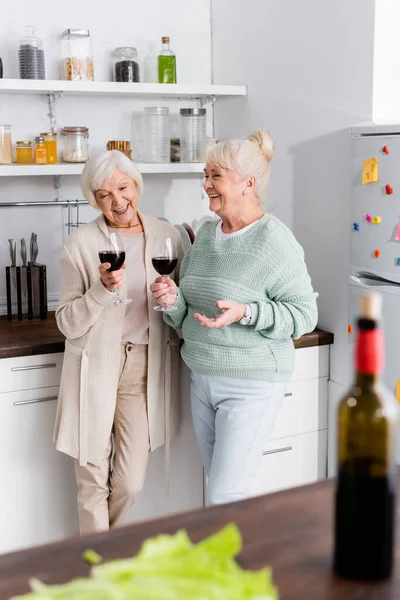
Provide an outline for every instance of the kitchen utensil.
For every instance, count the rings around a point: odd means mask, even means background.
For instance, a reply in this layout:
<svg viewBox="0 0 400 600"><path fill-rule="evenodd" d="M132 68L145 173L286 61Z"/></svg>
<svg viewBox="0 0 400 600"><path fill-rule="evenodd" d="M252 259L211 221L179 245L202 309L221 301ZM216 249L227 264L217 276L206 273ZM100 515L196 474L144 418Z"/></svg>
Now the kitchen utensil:
<svg viewBox="0 0 400 600"><path fill-rule="evenodd" d="M31 264L37 264L38 249L37 238L37 234L33 233L31 234L30 247L30 258Z"/></svg>
<svg viewBox="0 0 400 600"><path fill-rule="evenodd" d="M23 318L22 303L22 299L21 278L21 269L18 265L16 268L17 290L17 314L18 320L22 320Z"/></svg>
<svg viewBox="0 0 400 600"><path fill-rule="evenodd" d="M195 240L195 235L193 230L191 226L185 222L181 224L186 230L189 236L191 243L193 244Z"/></svg>
<svg viewBox="0 0 400 600"><path fill-rule="evenodd" d="M187 251L191 246L191 241L188 233L185 228L182 225L178 224L173 226L180 232L178 233L180 233L185 253L187 252Z"/></svg>
<svg viewBox="0 0 400 600"><path fill-rule="evenodd" d="M21 273L21 278L23 297L26 298L27 296L27 255L25 239L23 237L20 241L21 246L20 247L20 254L22 262Z"/></svg>
<svg viewBox="0 0 400 600"><path fill-rule="evenodd" d="M7 305L7 315L8 321L12 321L12 308L11 287L11 278L10 267L6 266L6 283Z"/></svg>
<svg viewBox="0 0 400 600"><path fill-rule="evenodd" d="M30 260L29 264L31 268L32 296L32 312L33 318L40 318L41 311L40 310L40 279L39 266L36 261L38 253L37 234L32 231L30 242Z"/></svg>
<svg viewBox="0 0 400 600"><path fill-rule="evenodd" d="M8 240L9 244L9 248L11 260L11 278L13 285L15 289L17 288L16 273L16 243L14 239L10 239Z"/></svg>

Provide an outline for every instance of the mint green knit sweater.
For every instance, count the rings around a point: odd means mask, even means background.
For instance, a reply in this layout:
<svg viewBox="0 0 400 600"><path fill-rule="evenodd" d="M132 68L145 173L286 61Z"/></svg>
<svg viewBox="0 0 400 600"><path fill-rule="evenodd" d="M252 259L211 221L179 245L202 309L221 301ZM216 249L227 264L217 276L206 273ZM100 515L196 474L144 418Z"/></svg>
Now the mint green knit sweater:
<svg viewBox="0 0 400 600"><path fill-rule="evenodd" d="M181 266L178 298L173 310L164 314L165 323L182 330L184 341L182 348L182 358L192 371L202 374L281 382L289 380L294 367L294 346L291 338L296 339L315 328L317 321L316 297L305 264L303 251L288 228L274 216L266 214L257 223L242 234L231 238L216 239L216 221L205 223L199 231L194 244L185 255ZM221 312L216 308L216 301L228 299L252 305L252 325L246 326L235 323L223 329L206 329L192 315L197 312L212 318Z"/></svg>

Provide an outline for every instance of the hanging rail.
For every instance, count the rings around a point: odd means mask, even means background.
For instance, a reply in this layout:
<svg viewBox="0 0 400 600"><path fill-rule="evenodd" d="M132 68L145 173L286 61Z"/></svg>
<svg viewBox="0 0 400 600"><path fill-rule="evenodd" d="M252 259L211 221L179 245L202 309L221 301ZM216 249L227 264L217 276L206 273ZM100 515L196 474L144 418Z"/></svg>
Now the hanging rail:
<svg viewBox="0 0 400 600"><path fill-rule="evenodd" d="M59 206L66 206L68 212L67 217L67 221L65 225L68 229L68 236L71 232L71 229L80 227L82 225L86 225L87 223L79 221L79 205L86 205L90 204L85 200L81 200L77 199L75 200L59 200L47 201L17 202L0 202L0 207L18 207ZM71 209L75 207L76 209L76 220L72 222L72 216Z"/></svg>

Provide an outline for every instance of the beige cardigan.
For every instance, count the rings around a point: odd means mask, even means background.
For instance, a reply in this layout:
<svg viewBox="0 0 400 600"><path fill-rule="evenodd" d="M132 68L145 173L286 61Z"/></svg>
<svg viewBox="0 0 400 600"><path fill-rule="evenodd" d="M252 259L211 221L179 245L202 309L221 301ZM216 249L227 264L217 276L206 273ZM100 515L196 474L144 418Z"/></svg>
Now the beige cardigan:
<svg viewBox="0 0 400 600"><path fill-rule="evenodd" d="M103 457L113 426L119 371L120 347L125 315L125 304L119 307L109 306L116 296L107 290L100 281L98 249L99 239L109 236L103 214L87 226L80 228L69 237L64 247L61 264L61 280L60 305L56 312L57 323L66 340L54 435L57 449L79 460L82 466L89 462L97 466ZM182 242L178 231L168 223L139 213L143 225L145 237L145 253L149 322L148 371L147 396L150 443L151 451L166 443L168 470L169 450L169 440L179 432L179 339L175 331L164 324L162 313L152 309L155 303L149 287L158 275L152 265L153 244L161 236L172 236L177 244L180 265L183 254ZM119 290L122 297L126 296L126 280ZM127 265L128 270L135 265Z"/></svg>

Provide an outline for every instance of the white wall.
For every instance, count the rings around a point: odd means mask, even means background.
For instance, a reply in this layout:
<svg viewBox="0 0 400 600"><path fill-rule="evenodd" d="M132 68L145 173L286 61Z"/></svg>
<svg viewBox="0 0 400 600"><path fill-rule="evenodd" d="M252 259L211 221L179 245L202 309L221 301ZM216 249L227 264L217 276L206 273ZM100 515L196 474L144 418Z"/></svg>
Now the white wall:
<svg viewBox="0 0 400 600"><path fill-rule="evenodd" d="M12 3L3 3L0 24L0 56L3 60L5 78L18 78L18 45L26 24L37 26L36 34L44 40L48 79L59 79L61 46L60 35L67 28L88 28L94 41L95 80L110 80L111 53L116 46L129 45L137 47L140 63L146 53L148 40L158 42L163 34L171 36L171 47L177 55L178 83L211 83L211 40L210 7L208 0L154 0L147 2L136 0L98 0L95 4L74 0L65 3L43 0L33 3L28 0L16 0ZM48 264L48 288L50 303L56 303L59 286L59 256L65 234L66 208L0 208L0 314L5 312L5 284L4 265L9 263L7 238L25 238L28 244L32 230L38 234L39 252L38 261ZM168 105L171 112L178 112L180 107L187 105L177 101L136 101L132 98L62 97L56 102L57 127L74 124L89 126L91 154L104 150L108 139L129 139L131 130L131 113L148 105ZM190 222L207 212L207 202L203 199L200 175L183 176L147 175L145 179L145 193L141 203L141 210L157 216L164 216L174 223ZM49 130L46 97L2 94L0 98L0 123L11 123L13 140L32 139L40 132ZM53 177L2 178L0 180L0 202L28 200L51 200L56 197ZM61 189L57 195L62 199L82 198L78 177L61 177ZM85 206L81 211L81 219L87 221L95 217L97 212Z"/></svg>
<svg viewBox="0 0 400 600"><path fill-rule="evenodd" d="M377 123L400 123L400 38L399 34L400 18L400 5L398 0L375 0L375 37L374 60L373 105L373 121Z"/></svg>
<svg viewBox="0 0 400 600"><path fill-rule="evenodd" d="M338 0L334 3L318 0L305 0L301 2L264 0L212 0L212 13L214 76L220 83L247 83L249 97L217 106L215 112L216 133L219 138L243 135L257 128L269 128L277 147L273 161L268 205L294 232L305 251L307 263L315 288L319 293L319 325L335 333L336 343L332 350L331 378L340 377L343 344L347 344L347 280L349 260L349 234L350 164L348 127L357 122L370 118L372 113L372 77L374 0Z"/></svg>

